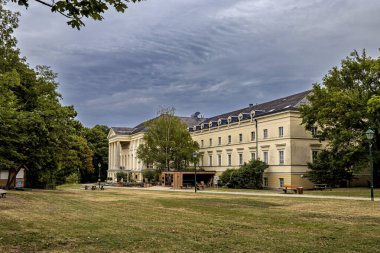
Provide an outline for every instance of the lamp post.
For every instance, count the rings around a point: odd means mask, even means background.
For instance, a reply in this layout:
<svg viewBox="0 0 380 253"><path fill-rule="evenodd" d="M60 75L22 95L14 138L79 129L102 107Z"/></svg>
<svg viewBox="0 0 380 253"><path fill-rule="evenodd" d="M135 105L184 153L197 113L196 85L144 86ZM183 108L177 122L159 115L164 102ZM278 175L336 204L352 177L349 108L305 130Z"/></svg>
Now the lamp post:
<svg viewBox="0 0 380 253"><path fill-rule="evenodd" d="M98 167L99 171L98 176L98 183L100 189L101 175L101 163L98 163Z"/></svg>
<svg viewBox="0 0 380 253"><path fill-rule="evenodd" d="M374 136L374 132L370 127L365 133L367 138L369 142L369 150L370 162L371 172L370 181L371 197L371 201L374 201L374 185L373 180L374 182L373 168L373 164L372 147L372 141Z"/></svg>
<svg viewBox="0 0 380 253"><path fill-rule="evenodd" d="M198 152L194 152L193 154L194 162L194 179L195 193L197 192L197 186L196 171L196 165L198 154Z"/></svg>

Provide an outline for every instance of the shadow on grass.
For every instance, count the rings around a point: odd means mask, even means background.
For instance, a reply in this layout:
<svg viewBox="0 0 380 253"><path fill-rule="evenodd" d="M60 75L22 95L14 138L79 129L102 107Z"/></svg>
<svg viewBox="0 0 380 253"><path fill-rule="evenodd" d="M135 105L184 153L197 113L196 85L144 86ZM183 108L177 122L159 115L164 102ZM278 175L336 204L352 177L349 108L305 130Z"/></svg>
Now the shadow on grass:
<svg viewBox="0 0 380 253"><path fill-rule="evenodd" d="M274 207L279 207L287 205L277 203L262 201L254 200L247 198L237 198L225 200L221 199L195 199L179 198L174 199L157 199L156 201L164 207L170 208L173 207L177 207L181 206L185 207L194 208L198 207L214 209L214 208L233 209L242 209L249 208L264 209Z"/></svg>

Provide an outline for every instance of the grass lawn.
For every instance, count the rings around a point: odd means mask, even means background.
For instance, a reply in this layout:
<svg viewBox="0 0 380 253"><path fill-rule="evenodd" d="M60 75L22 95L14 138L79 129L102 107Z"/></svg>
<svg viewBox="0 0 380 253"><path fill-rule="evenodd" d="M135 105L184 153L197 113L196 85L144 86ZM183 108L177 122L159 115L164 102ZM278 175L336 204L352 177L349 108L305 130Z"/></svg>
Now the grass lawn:
<svg viewBox="0 0 380 253"><path fill-rule="evenodd" d="M7 198L0 200L0 252L188 252L380 252L380 202L322 199L299 199L275 197L240 196L204 194L196 194L188 192L161 192L125 189L110 189L94 191L65 187L54 191L39 191L35 190L27 192L10 191Z"/></svg>
<svg viewBox="0 0 380 253"><path fill-rule="evenodd" d="M362 197L366 197L370 198L370 189L368 188L352 187L354 188L335 188L331 190L329 189L321 191L319 190L308 190L304 191L304 194L313 195L337 196ZM244 189L240 189L224 188L221 187L217 188L207 188L207 190L218 191L241 192L265 193L277 193L281 194L284 192L281 190L264 190ZM378 198L380 197L380 189L374 189L374 195L377 199Z"/></svg>

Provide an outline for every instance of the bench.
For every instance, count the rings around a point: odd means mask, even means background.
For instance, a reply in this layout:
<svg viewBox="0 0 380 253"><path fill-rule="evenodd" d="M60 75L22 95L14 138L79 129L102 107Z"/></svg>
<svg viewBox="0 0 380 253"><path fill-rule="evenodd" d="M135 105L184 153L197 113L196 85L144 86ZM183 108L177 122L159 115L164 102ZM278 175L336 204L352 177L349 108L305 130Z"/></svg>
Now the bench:
<svg viewBox="0 0 380 253"><path fill-rule="evenodd" d="M329 188L327 184L315 184L314 186L314 190L322 190L320 191L324 190L329 189L331 190L330 186Z"/></svg>
<svg viewBox="0 0 380 253"><path fill-rule="evenodd" d="M6 193L8 193L4 190L0 189L0 194L1 198L5 198L6 197Z"/></svg>
<svg viewBox="0 0 380 253"><path fill-rule="evenodd" d="M298 189L298 186L294 185L284 185L283 191L285 192L283 193L287 193L289 191L294 191L294 193L297 193Z"/></svg>

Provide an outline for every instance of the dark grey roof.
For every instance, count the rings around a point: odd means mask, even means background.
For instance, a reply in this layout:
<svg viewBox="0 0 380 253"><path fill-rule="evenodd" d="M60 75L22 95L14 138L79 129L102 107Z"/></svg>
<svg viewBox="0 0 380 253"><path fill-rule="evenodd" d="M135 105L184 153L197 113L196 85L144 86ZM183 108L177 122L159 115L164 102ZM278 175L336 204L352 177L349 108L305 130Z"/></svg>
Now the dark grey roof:
<svg viewBox="0 0 380 253"><path fill-rule="evenodd" d="M286 110L298 110L299 104L305 101L306 96L311 92L310 90L306 91L289 96L281 98L260 104L255 105L240 109L212 117L205 120L204 123L207 123L211 121L218 121L218 119L226 119L231 115L234 123L236 119L235 116L238 116L241 112L243 115L243 119L246 119L246 113L250 113L253 110L255 110L257 116L265 115L275 113Z"/></svg>
<svg viewBox="0 0 380 253"><path fill-rule="evenodd" d="M141 123L136 126L132 128L122 127L111 127L117 135L127 135L134 134L147 131L148 127L146 127L146 123L147 123L157 118L158 117L151 119ZM186 127L193 127L193 126L201 123L204 119L196 117L179 117L182 122L188 126Z"/></svg>
<svg viewBox="0 0 380 253"><path fill-rule="evenodd" d="M195 115L191 117L179 117L183 123L187 125L190 131L196 131L201 129L199 124L204 123L204 128L209 128L209 122L216 122L220 119L222 119L222 124L227 124L227 118L231 116L231 122L237 122L239 114L242 114L244 120L250 118L251 111L256 111L256 116L254 117L276 113L281 111L290 110L298 110L299 105L306 102L306 97L311 91L309 90L289 96L281 98L264 103L251 106L233 111L215 116L207 119L196 117ZM155 118L141 123L133 128L121 127L110 127L119 135L128 135L147 131L146 123L150 121L155 119ZM214 127L216 123L212 123L212 127ZM196 129L192 129L196 126Z"/></svg>
<svg viewBox="0 0 380 253"><path fill-rule="evenodd" d="M114 132L118 135L127 135L131 133L132 133L133 129L134 128L122 127L111 127Z"/></svg>

